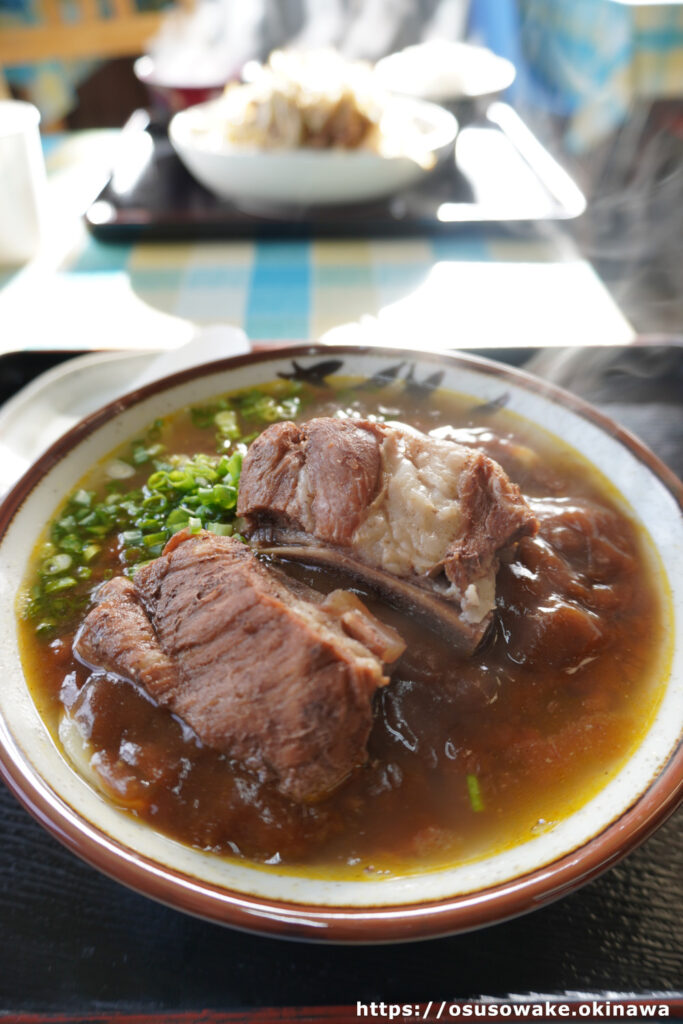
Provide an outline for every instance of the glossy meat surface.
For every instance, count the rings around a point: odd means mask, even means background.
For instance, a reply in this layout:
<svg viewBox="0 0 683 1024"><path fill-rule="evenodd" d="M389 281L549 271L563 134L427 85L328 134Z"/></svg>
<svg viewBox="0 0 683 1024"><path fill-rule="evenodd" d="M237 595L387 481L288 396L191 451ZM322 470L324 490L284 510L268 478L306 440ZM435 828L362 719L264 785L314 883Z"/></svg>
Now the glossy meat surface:
<svg viewBox="0 0 683 1024"><path fill-rule="evenodd" d="M335 787L366 758L366 744L372 724L372 696L386 681L379 656L350 635L343 621L344 614L306 599L287 587L279 576L260 563L247 546L232 538L182 533L170 540L162 556L138 570L133 581L113 580L101 587L98 603L85 620L75 644L76 654L88 664L131 678L188 723L205 743L221 750L295 800L311 800Z"/></svg>
<svg viewBox="0 0 683 1024"><path fill-rule="evenodd" d="M281 423L266 429L249 449L242 470L238 509L254 536L277 542L303 542L336 546L373 569L432 588L440 598L459 604L463 619L469 623L487 623L495 603L495 580L500 551L522 536L535 533L537 522L521 493L497 463L483 453L444 439L431 437L401 423L385 424L320 417L303 424Z"/></svg>
<svg viewBox="0 0 683 1024"><path fill-rule="evenodd" d="M176 664L164 651L132 581L125 577L115 577L101 586L97 594L94 608L78 631L74 643L74 650L81 661L89 667L116 673L137 682L160 703L168 703L178 691L180 681Z"/></svg>
<svg viewBox="0 0 683 1024"><path fill-rule="evenodd" d="M298 426L291 422L277 423L268 428L252 443L242 468L238 513L253 520L259 517L284 523L329 544L350 545L357 529L381 486L381 435L374 425L319 417Z"/></svg>

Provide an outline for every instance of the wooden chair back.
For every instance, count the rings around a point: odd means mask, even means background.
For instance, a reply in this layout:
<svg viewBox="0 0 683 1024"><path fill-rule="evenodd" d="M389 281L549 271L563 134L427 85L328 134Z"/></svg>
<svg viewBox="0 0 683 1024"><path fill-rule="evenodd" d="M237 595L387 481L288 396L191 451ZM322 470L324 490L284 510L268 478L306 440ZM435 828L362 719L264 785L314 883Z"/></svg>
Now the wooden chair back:
<svg viewBox="0 0 683 1024"><path fill-rule="evenodd" d="M104 14L100 0L76 0L67 7L59 0L41 0L42 21L35 24L0 27L0 67L57 59L110 58L143 53L148 40L157 33L166 11L142 12L136 9L134 0L108 0L109 13ZM79 20L72 20L74 8L78 10Z"/></svg>

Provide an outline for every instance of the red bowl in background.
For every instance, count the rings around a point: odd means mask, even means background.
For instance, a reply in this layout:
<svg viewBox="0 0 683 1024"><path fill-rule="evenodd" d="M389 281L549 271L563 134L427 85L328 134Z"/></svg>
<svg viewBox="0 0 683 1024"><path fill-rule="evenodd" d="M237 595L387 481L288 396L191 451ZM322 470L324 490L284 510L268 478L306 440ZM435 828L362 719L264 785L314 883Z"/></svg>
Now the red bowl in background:
<svg viewBox="0 0 683 1024"><path fill-rule="evenodd" d="M173 83L168 79L160 75L152 57L144 54L134 62L134 74L147 88L153 108L166 113L175 113L218 96L223 92L229 76L222 81L197 84L183 84L179 82Z"/></svg>

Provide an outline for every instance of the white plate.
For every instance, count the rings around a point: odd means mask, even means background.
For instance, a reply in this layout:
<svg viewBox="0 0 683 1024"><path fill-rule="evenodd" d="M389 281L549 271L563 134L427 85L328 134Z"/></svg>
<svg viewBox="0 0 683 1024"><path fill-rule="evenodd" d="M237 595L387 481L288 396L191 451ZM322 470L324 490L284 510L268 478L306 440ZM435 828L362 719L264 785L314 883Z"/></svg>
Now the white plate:
<svg viewBox="0 0 683 1024"><path fill-rule="evenodd" d="M41 374L3 405L0 415L0 496L25 472L32 462L56 440L82 418L129 389L139 375L160 355L157 351L139 353L115 352L86 354L70 359Z"/></svg>
<svg viewBox="0 0 683 1024"><path fill-rule="evenodd" d="M259 150L231 145L220 130L221 100L194 106L175 115L169 126L169 137L180 159L201 184L219 196L239 202L303 206L368 201L392 194L415 183L429 173L432 167L407 156L381 156L369 150L319 149ZM412 125L419 140L420 157L432 157L434 165L452 151L457 131L457 122L451 114L435 104L396 97L385 115L394 123L404 120Z"/></svg>
<svg viewBox="0 0 683 1024"><path fill-rule="evenodd" d="M434 40L408 47L379 61L375 68L375 74L381 86L393 92L436 102L447 102L495 95L507 89L515 79L516 71L512 63L485 48L462 42L451 42L443 40Z"/></svg>
<svg viewBox="0 0 683 1024"><path fill-rule="evenodd" d="M0 497L49 446L84 417L123 394L168 374L220 358L246 353L250 350L249 340L243 331L230 325L217 324L199 328L187 344L166 350L91 353L72 358L41 374L4 404L0 412Z"/></svg>

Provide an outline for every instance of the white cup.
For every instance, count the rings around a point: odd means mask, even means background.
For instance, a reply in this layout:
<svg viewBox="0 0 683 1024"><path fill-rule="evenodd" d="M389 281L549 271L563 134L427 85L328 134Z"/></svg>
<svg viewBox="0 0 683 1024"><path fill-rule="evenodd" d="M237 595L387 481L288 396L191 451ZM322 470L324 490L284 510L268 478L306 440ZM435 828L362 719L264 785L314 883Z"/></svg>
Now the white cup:
<svg viewBox="0 0 683 1024"><path fill-rule="evenodd" d="M14 100L0 100L0 265L16 265L26 261L36 254L40 243L42 210L46 180L45 168L39 134L40 112L32 104Z"/></svg>

